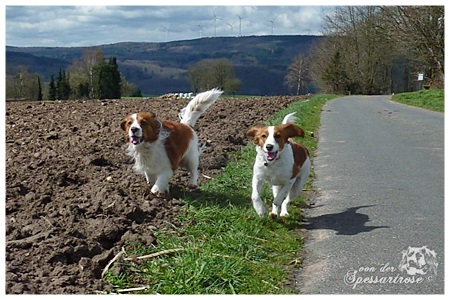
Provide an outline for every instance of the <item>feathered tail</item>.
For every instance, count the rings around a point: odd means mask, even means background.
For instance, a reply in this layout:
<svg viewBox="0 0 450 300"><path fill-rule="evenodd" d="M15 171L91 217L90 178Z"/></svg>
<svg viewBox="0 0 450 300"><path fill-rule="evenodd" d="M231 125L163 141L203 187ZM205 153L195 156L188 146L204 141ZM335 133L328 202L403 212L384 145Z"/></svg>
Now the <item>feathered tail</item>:
<svg viewBox="0 0 450 300"><path fill-rule="evenodd" d="M200 116L220 97L223 92L216 88L199 94L189 102L187 106L180 111L179 116L181 120L180 122L189 126L193 127Z"/></svg>
<svg viewBox="0 0 450 300"><path fill-rule="evenodd" d="M295 123L297 119L294 115L296 112L292 112L294 113L291 113L285 116L282 122L282 124L293 123Z"/></svg>

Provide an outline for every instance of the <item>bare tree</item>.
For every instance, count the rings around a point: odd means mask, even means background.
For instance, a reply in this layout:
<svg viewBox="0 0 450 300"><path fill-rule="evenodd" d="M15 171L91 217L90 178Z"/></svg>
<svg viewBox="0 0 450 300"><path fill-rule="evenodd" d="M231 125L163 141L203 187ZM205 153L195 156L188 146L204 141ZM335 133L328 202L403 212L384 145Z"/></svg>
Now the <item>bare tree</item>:
<svg viewBox="0 0 450 300"><path fill-rule="evenodd" d="M74 92L76 98L88 98L92 99L94 96L93 73L93 69L96 65L104 60L104 56L101 50L97 48L92 48L84 51L82 58L76 61L70 66L69 71L71 75L70 78L70 85Z"/></svg>
<svg viewBox="0 0 450 300"><path fill-rule="evenodd" d="M390 6L386 7L381 7L382 14L387 22L386 27L392 39L396 41L401 46L403 51L411 55L422 64L424 69L428 71L428 75L437 87L443 88L444 82L444 6Z"/></svg>
<svg viewBox="0 0 450 300"><path fill-rule="evenodd" d="M302 88L306 87L308 82L310 81L309 76L309 60L305 54L298 54L294 59L290 66L288 68L288 72L285 77L285 81L289 88L295 89L297 95L299 95L302 89Z"/></svg>
<svg viewBox="0 0 450 300"><path fill-rule="evenodd" d="M209 65L208 60L204 60L197 63L188 70L188 78L192 85L195 94L196 94L202 90L200 89L204 89L206 90L205 86L207 85L207 79L208 75L207 74L209 67Z"/></svg>
<svg viewBox="0 0 450 300"><path fill-rule="evenodd" d="M193 87L195 93L196 93L202 90L207 90L213 88L217 88L234 93L240 88L240 81L236 78L233 67L230 61L224 57L220 59L208 59L200 61L188 70L188 77Z"/></svg>
<svg viewBox="0 0 450 300"><path fill-rule="evenodd" d="M333 93L333 87L325 80L324 75L327 71L327 69L331 62L335 49L334 45L329 37L325 37L321 41L314 44L311 48L309 55L310 63L309 74L311 81L315 83L319 88L322 93Z"/></svg>
<svg viewBox="0 0 450 300"><path fill-rule="evenodd" d="M329 64L322 67L320 76L323 81L325 73L332 74L342 73L341 70L332 70L332 67L344 68L345 73L346 83L339 86L346 86L347 91L352 93L375 94L388 92L391 80L390 76L394 56L392 52L392 44L385 33L382 28L383 20L380 16L380 8L373 6L348 6L346 7L336 7L332 14L325 16L325 24L324 28L326 37L321 47L322 49L326 47L330 49L327 53L327 57L316 57L314 63L318 62L318 60L325 61ZM336 63L337 53L339 56L339 64ZM335 76L326 76L329 81ZM316 73L315 78L319 77ZM331 83L327 86L332 87Z"/></svg>
<svg viewBox="0 0 450 300"><path fill-rule="evenodd" d="M6 98L13 99L17 99L38 100L42 96L38 93L43 92L39 89L42 88L40 81L39 75L34 73L29 73L26 66L19 66L18 69L19 72L13 76L7 76L5 88L6 88Z"/></svg>

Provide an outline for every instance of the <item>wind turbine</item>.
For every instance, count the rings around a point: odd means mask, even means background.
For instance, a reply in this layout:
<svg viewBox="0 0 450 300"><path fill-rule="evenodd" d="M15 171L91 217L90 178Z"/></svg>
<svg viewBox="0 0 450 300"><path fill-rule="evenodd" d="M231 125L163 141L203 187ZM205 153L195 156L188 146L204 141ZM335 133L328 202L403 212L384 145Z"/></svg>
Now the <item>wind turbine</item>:
<svg viewBox="0 0 450 300"><path fill-rule="evenodd" d="M241 17L239 14L235 13L238 17L239 19L239 36L243 36L241 34L241 23L242 19L244 19L247 17Z"/></svg>
<svg viewBox="0 0 450 300"><path fill-rule="evenodd" d="M199 24L200 25L196 25L198 28L199 26L199 38L202 38L202 30L203 26Z"/></svg>
<svg viewBox="0 0 450 300"><path fill-rule="evenodd" d="M234 21L233 23L229 24L231 23L226 23L229 27L230 25L230 30L232 33L233 29Z"/></svg>
<svg viewBox="0 0 450 300"><path fill-rule="evenodd" d="M168 40L168 32L170 25L169 26L165 26L162 28L164 28L166 33L166 37L165 41L167 44Z"/></svg>
<svg viewBox="0 0 450 300"><path fill-rule="evenodd" d="M277 17L277 16L271 20L269 20L267 21L271 23L271 35L273 35L275 24L275 20Z"/></svg>
<svg viewBox="0 0 450 300"><path fill-rule="evenodd" d="M214 25L214 37L216 37L216 32L217 26L216 22L218 19L222 19L221 18L216 16L214 9L213 11L214 17L213 21Z"/></svg>

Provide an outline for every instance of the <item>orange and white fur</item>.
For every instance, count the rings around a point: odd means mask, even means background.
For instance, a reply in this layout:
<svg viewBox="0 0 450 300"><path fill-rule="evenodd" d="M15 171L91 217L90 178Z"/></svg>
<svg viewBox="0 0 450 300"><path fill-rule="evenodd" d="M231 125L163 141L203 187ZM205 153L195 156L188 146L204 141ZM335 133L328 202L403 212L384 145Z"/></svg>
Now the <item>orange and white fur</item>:
<svg viewBox="0 0 450 300"><path fill-rule="evenodd" d="M151 192L157 195L163 195L169 192L169 181L177 168L180 167L186 168L190 173L190 186L197 186L197 182L199 175L198 171L200 150L198 144L198 137L193 128L197 120L221 95L223 91L216 89L198 94L195 98L191 100L185 108L180 111L179 116L181 120L179 123L160 119L156 114L151 112L145 113L135 113L123 119L121 123L121 128L126 132L126 136L128 143L128 155L134 158L135 163L133 169L138 173L143 174L149 184L154 183Z"/></svg>
<svg viewBox="0 0 450 300"><path fill-rule="evenodd" d="M254 208L259 216L263 218L266 213L260 194L264 181L268 181L272 188L274 198L272 206L272 210L268 217L273 218L277 218L281 206L281 211L280 216L287 216L290 201L298 197L309 176L311 162L307 148L300 144L294 142L291 138L298 136L304 138L304 133L301 128L293 124L296 119L292 113L285 116L282 125L274 126L257 126L250 128L247 132L247 136L252 137L256 146L257 154L253 170L252 189L252 200Z"/></svg>

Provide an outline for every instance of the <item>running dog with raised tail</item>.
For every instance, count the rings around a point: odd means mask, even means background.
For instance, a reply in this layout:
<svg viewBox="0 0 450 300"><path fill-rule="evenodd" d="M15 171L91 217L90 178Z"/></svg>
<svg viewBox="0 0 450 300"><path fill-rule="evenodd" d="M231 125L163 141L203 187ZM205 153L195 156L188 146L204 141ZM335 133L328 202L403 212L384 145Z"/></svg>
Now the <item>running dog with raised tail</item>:
<svg viewBox="0 0 450 300"><path fill-rule="evenodd" d="M143 174L149 184L154 182L151 192L157 195L163 195L169 192L169 181L177 168L180 167L186 168L190 173L190 185L196 187L199 175L198 171L200 150L198 144L198 137L193 128L197 120L221 95L223 91L217 89L213 89L209 91L201 93L191 100L185 108L181 110L179 115L181 120L179 123L160 119L154 112L146 112L134 113L123 119L121 123L121 127L126 133L126 139L128 143L128 155L132 157L135 161L133 169L138 173Z"/></svg>
<svg viewBox="0 0 450 300"><path fill-rule="evenodd" d="M281 206L281 211L280 216L287 216L290 201L298 197L309 176L311 164L309 153L306 147L292 140L293 137L304 137L304 131L298 126L293 124L296 119L293 115L296 113L292 113L285 116L282 125L274 126L254 126L247 131L247 136L252 138L256 146L257 155L254 163L252 185L252 200L254 208L259 216L263 218L266 213L260 194L264 181L268 181L272 188L274 198L272 206L272 210L268 217L273 218L277 218Z"/></svg>

